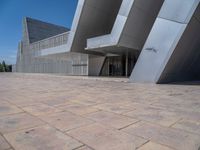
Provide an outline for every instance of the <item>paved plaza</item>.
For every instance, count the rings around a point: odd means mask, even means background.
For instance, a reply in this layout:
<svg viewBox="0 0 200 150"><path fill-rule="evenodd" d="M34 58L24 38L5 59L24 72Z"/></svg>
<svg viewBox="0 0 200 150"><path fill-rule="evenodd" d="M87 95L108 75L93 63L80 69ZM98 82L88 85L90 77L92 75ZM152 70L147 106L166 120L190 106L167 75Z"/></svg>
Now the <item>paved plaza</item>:
<svg viewBox="0 0 200 150"><path fill-rule="evenodd" d="M0 76L0 150L136 150L197 150L200 146L200 85L174 85L163 85L141 84L129 83L127 79L107 78L71 77L50 75L28 74L6 74L2 73Z"/></svg>

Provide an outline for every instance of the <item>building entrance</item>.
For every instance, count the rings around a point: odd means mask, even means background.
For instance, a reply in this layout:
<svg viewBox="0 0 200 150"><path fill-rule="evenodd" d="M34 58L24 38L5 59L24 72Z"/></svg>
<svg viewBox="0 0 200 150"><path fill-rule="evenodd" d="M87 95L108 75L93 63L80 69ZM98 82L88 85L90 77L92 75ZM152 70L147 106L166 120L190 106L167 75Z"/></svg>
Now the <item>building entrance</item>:
<svg viewBox="0 0 200 150"><path fill-rule="evenodd" d="M128 53L123 55L117 56L107 57L105 60L105 61L100 74L102 76L124 76L128 77L130 76L139 55L140 54L132 53Z"/></svg>

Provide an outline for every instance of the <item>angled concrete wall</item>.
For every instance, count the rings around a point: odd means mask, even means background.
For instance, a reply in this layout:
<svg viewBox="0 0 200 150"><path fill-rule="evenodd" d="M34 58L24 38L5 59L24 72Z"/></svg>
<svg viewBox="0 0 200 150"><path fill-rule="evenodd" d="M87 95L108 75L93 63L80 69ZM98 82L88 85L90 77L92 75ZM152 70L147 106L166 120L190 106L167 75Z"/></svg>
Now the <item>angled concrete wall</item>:
<svg viewBox="0 0 200 150"><path fill-rule="evenodd" d="M199 4L199 0L165 0L161 10L158 17L155 22L150 34L146 42L135 67L130 78L131 81L136 82L142 82L159 83L173 81L177 81L178 78L185 75L187 76L191 73L189 70L187 75L185 74L187 71L182 72L179 67L183 68L191 65L191 61L187 60L192 59L193 51L199 49L198 44L198 40L193 48L189 42L191 39L196 40L200 37L199 36L195 37L191 37L191 33L195 32L199 33L199 26L196 19L195 14L195 10L199 11L197 8ZM185 59L185 65L181 65L183 59ZM187 57L186 51L192 54ZM183 43L187 41L184 45ZM198 57L196 61L198 62ZM182 70L187 70L186 68Z"/></svg>
<svg viewBox="0 0 200 150"><path fill-rule="evenodd" d="M88 75L91 76L99 76L103 65L106 57L102 56L95 56L91 55L88 60L89 61L88 66Z"/></svg>
<svg viewBox="0 0 200 150"><path fill-rule="evenodd" d="M182 36L167 63L158 81L158 83L162 83L175 82L181 81L196 80L200 80L200 5L199 5L195 13L186 28Z"/></svg>

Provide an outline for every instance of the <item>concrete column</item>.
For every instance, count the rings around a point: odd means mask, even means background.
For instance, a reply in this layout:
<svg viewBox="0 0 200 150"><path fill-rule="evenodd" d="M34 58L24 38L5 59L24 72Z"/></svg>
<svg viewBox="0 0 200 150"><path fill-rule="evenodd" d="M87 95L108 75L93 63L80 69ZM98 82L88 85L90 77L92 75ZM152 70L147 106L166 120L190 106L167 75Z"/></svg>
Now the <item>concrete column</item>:
<svg viewBox="0 0 200 150"><path fill-rule="evenodd" d="M189 23L196 9L199 4L200 0L165 0L165 1L157 18L147 40L139 57L136 65L131 75L130 80L134 82L141 82L158 83L159 80L164 70L167 66L169 60L176 48L180 40L183 35L185 30ZM178 67L175 69L179 69Z"/></svg>
<svg viewBox="0 0 200 150"><path fill-rule="evenodd" d="M128 77L128 59L129 55L127 51L126 56L126 64L125 65L126 69L125 67L126 77Z"/></svg>
<svg viewBox="0 0 200 150"><path fill-rule="evenodd" d="M108 59L108 76L110 76L110 73L109 75L110 71L110 59Z"/></svg>

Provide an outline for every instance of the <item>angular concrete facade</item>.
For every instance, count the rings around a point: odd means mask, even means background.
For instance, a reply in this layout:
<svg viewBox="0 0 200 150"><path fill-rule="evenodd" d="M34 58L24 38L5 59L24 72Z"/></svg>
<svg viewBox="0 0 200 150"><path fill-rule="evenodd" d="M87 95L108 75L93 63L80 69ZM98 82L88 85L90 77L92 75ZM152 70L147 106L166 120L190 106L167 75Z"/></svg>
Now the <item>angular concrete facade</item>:
<svg viewBox="0 0 200 150"><path fill-rule="evenodd" d="M76 53L70 53L63 57L58 55L51 57L39 57L39 52L46 49L51 50L51 49L62 50L66 48L66 44L68 40L69 33L69 29L40 21L34 19L28 18L23 19L23 39L19 44L17 57L16 70L17 72L36 73L51 73L71 75L87 75L87 69L88 55L84 54Z"/></svg>
<svg viewBox="0 0 200 150"><path fill-rule="evenodd" d="M73 22L70 30L50 24L28 18L24 19L24 37L19 47L16 69L19 72L57 73L71 75L113 76L130 76L130 81L135 82L162 83L166 83L179 81L198 80L200 79L200 16L200 0L117 0L79 0Z"/></svg>

